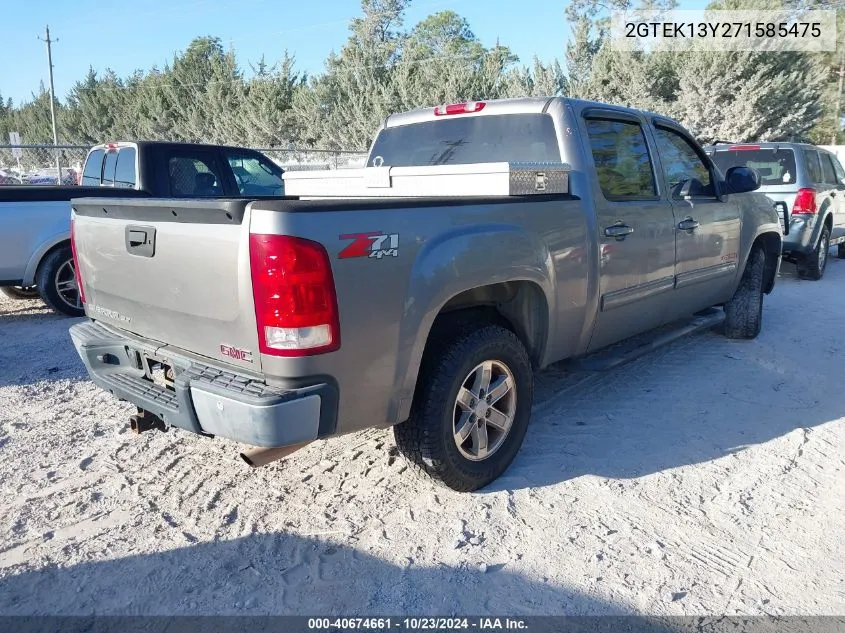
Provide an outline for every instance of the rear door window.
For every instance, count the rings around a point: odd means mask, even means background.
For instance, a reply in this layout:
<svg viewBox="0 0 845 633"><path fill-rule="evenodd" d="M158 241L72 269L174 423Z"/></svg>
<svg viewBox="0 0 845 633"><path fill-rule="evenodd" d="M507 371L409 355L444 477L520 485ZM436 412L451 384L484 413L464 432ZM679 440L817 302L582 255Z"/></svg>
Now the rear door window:
<svg viewBox="0 0 845 633"><path fill-rule="evenodd" d="M502 115L458 116L454 118L439 117L435 120L386 128L380 131L370 152L370 166L374 162L388 166L421 166L500 162L560 162L561 158L553 121L549 114L508 114Z"/></svg>
<svg viewBox="0 0 845 633"><path fill-rule="evenodd" d="M643 131L638 123L619 120L597 119L587 119L586 124L599 184L605 199L613 201L652 199L657 198L657 192L652 163Z"/></svg>
<svg viewBox="0 0 845 633"><path fill-rule="evenodd" d="M834 167L831 159L831 155L821 151L820 155L824 180L825 183L832 184L836 184L837 180Z"/></svg>
<svg viewBox="0 0 845 633"><path fill-rule="evenodd" d="M805 149L803 152L806 165L808 178L813 183L822 183L822 172L818 154L815 150L809 150Z"/></svg>
<svg viewBox="0 0 845 633"><path fill-rule="evenodd" d="M218 197L223 195L223 183L220 170L212 156L206 155L171 155L168 164L168 174L171 194L175 197Z"/></svg>
<svg viewBox="0 0 845 633"><path fill-rule="evenodd" d="M284 189L282 176L283 170L277 165L268 159L249 153L244 153L233 151L226 151L226 158L231 168L240 194L246 196L277 196L284 195Z"/></svg>
<svg viewBox="0 0 845 633"><path fill-rule="evenodd" d="M103 169L102 184L109 186L114 186L114 181L115 168L117 163L118 151L113 150L106 153L103 165Z"/></svg>
<svg viewBox="0 0 845 633"><path fill-rule="evenodd" d="M792 149L749 146L738 146L737 149L730 148L723 150L717 150L711 153L712 160L724 175L732 167L738 166L751 168L757 171L761 179L761 186L791 184L796 182L796 171L795 156Z"/></svg>
<svg viewBox="0 0 845 633"><path fill-rule="evenodd" d="M134 147L124 147L119 150L115 169L114 182L115 187L128 188L134 188L136 184L136 151Z"/></svg>
<svg viewBox="0 0 845 633"><path fill-rule="evenodd" d="M835 155L830 155L831 162L832 162L836 177L837 184L845 184L845 171L841 165L838 159Z"/></svg>
<svg viewBox="0 0 845 633"><path fill-rule="evenodd" d="M103 163L103 159L105 153L103 149L97 149L90 152L85 164L83 172L82 185L93 186L99 186L101 183L101 178Z"/></svg>

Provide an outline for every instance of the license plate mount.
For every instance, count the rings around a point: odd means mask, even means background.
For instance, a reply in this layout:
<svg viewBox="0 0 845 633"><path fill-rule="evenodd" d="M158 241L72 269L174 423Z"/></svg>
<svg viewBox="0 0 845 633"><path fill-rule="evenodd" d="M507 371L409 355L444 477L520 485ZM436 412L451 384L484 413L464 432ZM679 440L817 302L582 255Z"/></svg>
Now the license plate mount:
<svg viewBox="0 0 845 633"><path fill-rule="evenodd" d="M174 386L173 382L174 378L173 370L170 364L166 360L142 353L140 355L143 370L146 378L161 388L173 390Z"/></svg>

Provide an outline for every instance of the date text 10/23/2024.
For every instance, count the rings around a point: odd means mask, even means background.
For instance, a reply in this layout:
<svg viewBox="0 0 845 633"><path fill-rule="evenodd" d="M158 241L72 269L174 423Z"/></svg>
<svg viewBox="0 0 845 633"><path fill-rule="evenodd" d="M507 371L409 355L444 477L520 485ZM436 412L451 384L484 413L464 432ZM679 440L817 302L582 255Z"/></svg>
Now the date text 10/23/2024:
<svg viewBox="0 0 845 633"><path fill-rule="evenodd" d="M493 631L498 630L528 630L528 624L521 618L483 617L468 618L460 617L402 617L400 618L308 618L308 629L317 631L322 630L342 631L341 630L411 631L428 630L432 631L463 630Z"/></svg>

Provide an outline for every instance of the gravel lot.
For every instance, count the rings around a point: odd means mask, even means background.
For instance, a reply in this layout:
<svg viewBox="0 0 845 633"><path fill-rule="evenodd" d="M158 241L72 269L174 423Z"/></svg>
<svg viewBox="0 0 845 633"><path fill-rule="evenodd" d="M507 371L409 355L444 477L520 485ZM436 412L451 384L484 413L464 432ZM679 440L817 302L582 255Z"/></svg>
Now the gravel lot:
<svg viewBox="0 0 845 633"><path fill-rule="evenodd" d="M414 477L395 453L391 432L371 431L315 444L283 462L252 471L237 459L237 445L176 430L133 437L128 428L129 407L88 383L66 332L73 321L53 315L38 302L0 302L0 614L396 614L400 613L523 614L845 614L845 417L845 350L841 337L845 303L845 261L832 259L822 282L798 281L787 264L773 295L766 299L764 333L754 342L734 342L708 332L683 340L628 365L603 374L576 373L557 366L539 375L534 417L522 450L508 472L490 488L473 495L456 494Z"/></svg>

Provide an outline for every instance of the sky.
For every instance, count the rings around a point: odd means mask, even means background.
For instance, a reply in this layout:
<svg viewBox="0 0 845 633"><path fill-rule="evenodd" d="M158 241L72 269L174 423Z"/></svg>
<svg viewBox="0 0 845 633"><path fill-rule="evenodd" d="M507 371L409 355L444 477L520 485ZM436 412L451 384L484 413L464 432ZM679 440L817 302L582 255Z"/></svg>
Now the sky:
<svg viewBox="0 0 845 633"><path fill-rule="evenodd" d="M63 101L73 84L84 77L89 66L100 72L109 66L123 78L136 69L146 70L155 65L162 67L179 51L183 51L194 37L208 35L220 37L227 49L231 44L244 71L263 55L271 63L280 59L286 49L295 56L297 69L312 74L319 73L329 52L340 49L348 37L348 21L361 13L359 0L146 0L142 2L117 1L106 4L101 0L31 0L27 2L3 0L3 61L0 65L0 95L19 104L38 91L41 80L48 86L48 68L44 38L45 25L49 25L53 44L54 81L57 97ZM412 26L430 14L449 9L465 17L483 45L494 46L497 38L517 55L522 63L530 64L535 55L544 61L563 56L569 28L564 16L565 0L413 0L406 15L406 26ZM681 0L679 9L699 9L707 0Z"/></svg>

